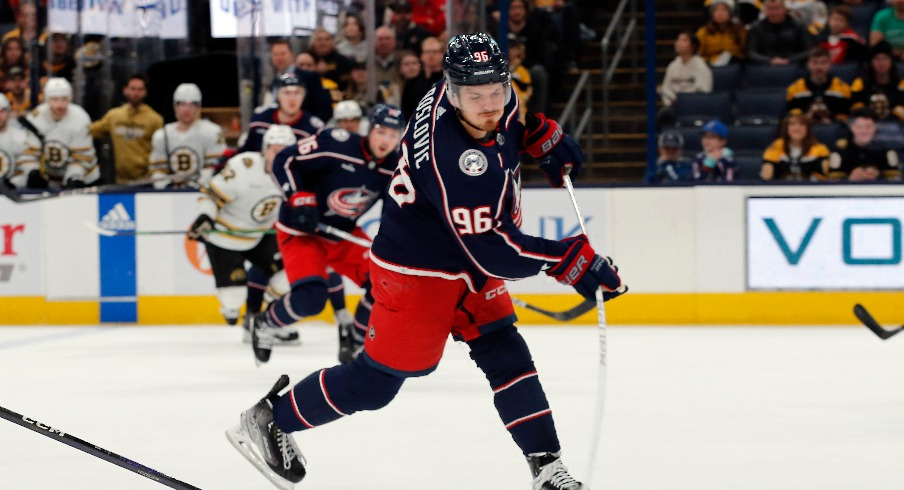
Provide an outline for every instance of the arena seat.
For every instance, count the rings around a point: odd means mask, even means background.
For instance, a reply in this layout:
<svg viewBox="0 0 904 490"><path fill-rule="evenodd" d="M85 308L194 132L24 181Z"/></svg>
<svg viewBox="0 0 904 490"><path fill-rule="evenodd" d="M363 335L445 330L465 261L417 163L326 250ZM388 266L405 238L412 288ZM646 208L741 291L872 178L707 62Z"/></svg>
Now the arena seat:
<svg viewBox="0 0 904 490"><path fill-rule="evenodd" d="M731 98L729 93L725 92L718 93L682 93L678 95L673 107L675 120L679 126L701 126L711 119L719 119L726 124L731 123Z"/></svg>
<svg viewBox="0 0 904 490"><path fill-rule="evenodd" d="M736 123L744 125L774 125L779 122L785 110L787 102L785 94L782 92L739 91L736 95L737 99L737 106Z"/></svg>
<svg viewBox="0 0 904 490"><path fill-rule="evenodd" d="M846 63L832 66L829 73L830 77L837 77L850 85L860 74L860 66L856 63Z"/></svg>
<svg viewBox="0 0 904 490"><path fill-rule="evenodd" d="M713 92L728 92L736 90L739 86L741 75L741 65L737 64L730 64L725 66L713 67L711 68L713 84Z"/></svg>
<svg viewBox="0 0 904 490"><path fill-rule="evenodd" d="M761 157L766 148L774 141L777 136L777 128L772 125L766 126L742 125L729 128L728 147L737 153L743 153L750 152L758 154Z"/></svg>
<svg viewBox="0 0 904 490"><path fill-rule="evenodd" d="M745 67L743 79L745 85L748 90L759 90L770 91L778 89L784 93L788 86L801 76L802 72L799 66L795 64L775 66L755 64L749 64Z"/></svg>

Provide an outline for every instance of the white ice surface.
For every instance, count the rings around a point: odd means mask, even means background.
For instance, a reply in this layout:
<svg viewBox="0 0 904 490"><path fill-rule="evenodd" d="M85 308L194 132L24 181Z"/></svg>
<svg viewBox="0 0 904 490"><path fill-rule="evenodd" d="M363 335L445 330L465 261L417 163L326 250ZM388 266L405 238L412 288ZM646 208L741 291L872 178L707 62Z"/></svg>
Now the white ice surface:
<svg viewBox="0 0 904 490"><path fill-rule="evenodd" d="M617 327L609 329L609 365L602 444L594 470L595 489L901 490L904 486L904 335L882 342L863 327L705 327ZM0 405L204 489L273 489L229 444L222 432L238 421L238 414L264 394L281 373L290 374L293 384L313 370L335 363L335 330L320 323L302 326L302 347L278 347L268 365L256 369L249 346L240 342L240 329L223 327L0 327ZM498 421L485 380L460 346L450 342L437 373L408 381L395 401L382 411L362 413L295 436L309 463L308 476L297 489L527 489L530 475L519 451ZM523 327L552 406L567 462L575 475L585 480L596 379L597 341L594 327ZM161 485L0 419L0 489L159 489Z"/></svg>

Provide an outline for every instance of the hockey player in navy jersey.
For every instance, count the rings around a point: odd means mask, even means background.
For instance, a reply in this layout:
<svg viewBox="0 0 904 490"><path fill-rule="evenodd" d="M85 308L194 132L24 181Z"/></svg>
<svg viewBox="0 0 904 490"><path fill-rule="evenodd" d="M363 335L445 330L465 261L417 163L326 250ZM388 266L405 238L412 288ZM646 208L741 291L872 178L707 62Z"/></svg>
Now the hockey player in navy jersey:
<svg viewBox="0 0 904 490"><path fill-rule="evenodd" d="M597 255L583 235L556 241L525 235L519 229L521 216L519 153L526 152L535 158L553 186L562 186L564 172L581 170L582 153L555 121L529 114L525 125L517 119L518 101L512 94L508 64L495 41L484 33L452 37L443 63L444 79L427 91L410 120L401 147L401 157L390 185L379 232L371 252L372 311L364 350L353 362L314 372L281 396L277 393L289 384L284 375L265 398L241 415L239 427L226 432L237 449L276 485L286 489L305 475L305 463L290 433L322 425L359 411L381 409L395 397L406 377L427 375L437 367L448 335L468 344L471 358L485 374L494 393L494 403L505 426L529 463L533 490L587 490L564 468L551 412L526 343L514 326L516 318L504 281L546 273L591 299L600 286L609 300L627 291L610 260Z"/></svg>
<svg viewBox="0 0 904 490"><path fill-rule="evenodd" d="M358 218L384 197L398 158L397 149L405 124L400 108L377 104L371 117L371 129L365 138L341 128L327 129L303 140L280 153L274 162L272 172L282 189L286 199L281 208L277 225L277 238L291 287L290 292L251 320L253 351L258 362L268 362L274 334L281 327L322 312L328 297L327 268L331 268L366 290L356 310L353 328L340 332L340 362L350 362L363 342L370 314L369 251L366 247L317 232L319 222L367 240L371 239L356 224Z"/></svg>
<svg viewBox="0 0 904 490"><path fill-rule="evenodd" d="M263 107L256 112L251 120L246 138L239 151L241 152L252 151L261 152L262 136L270 125L277 124L290 126L299 140L315 134L324 126L324 122L317 117L307 113L301 109L306 93L306 88L301 80L291 73L287 73L280 76L276 83L277 88L277 104Z"/></svg>

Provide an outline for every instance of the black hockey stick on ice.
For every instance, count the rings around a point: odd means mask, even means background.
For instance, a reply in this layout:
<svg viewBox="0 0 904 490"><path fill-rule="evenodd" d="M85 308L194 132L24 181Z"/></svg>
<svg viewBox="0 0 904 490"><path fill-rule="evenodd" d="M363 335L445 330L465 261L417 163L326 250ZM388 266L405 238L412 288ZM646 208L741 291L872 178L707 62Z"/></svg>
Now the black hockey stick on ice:
<svg viewBox="0 0 904 490"><path fill-rule="evenodd" d="M882 327L862 305L856 304L853 309L855 316L868 328L882 340L886 340L904 330L904 325L903 325L892 330L888 330Z"/></svg>
<svg viewBox="0 0 904 490"><path fill-rule="evenodd" d="M512 297L511 300L515 305L541 314L562 322L568 322L588 312L596 307L596 300L586 299L581 303L567 310L559 312L548 310L532 305L518 298Z"/></svg>
<svg viewBox="0 0 904 490"><path fill-rule="evenodd" d="M0 417L51 439L56 440L93 456L145 477L168 487L180 490L200 490L199 488L166 475L143 465L54 428L4 408L0 406Z"/></svg>

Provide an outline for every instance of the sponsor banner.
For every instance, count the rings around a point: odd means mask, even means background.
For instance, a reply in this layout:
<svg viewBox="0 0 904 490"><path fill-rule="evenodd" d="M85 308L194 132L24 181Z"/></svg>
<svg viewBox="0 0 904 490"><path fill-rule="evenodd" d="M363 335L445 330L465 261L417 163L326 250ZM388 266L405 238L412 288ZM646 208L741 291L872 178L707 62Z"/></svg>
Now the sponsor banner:
<svg viewBox="0 0 904 490"><path fill-rule="evenodd" d="M904 264L902 260L902 221L904 217L904 197L808 197L770 198L750 197L747 201L747 276L749 289L821 289L830 290L863 289L904 289Z"/></svg>
<svg viewBox="0 0 904 490"><path fill-rule="evenodd" d="M100 322L137 322L136 274L136 237L132 235L108 236L99 234L100 266ZM135 215L135 196L131 194L98 195L98 205L99 227L112 231L132 231L136 230Z"/></svg>
<svg viewBox="0 0 904 490"><path fill-rule="evenodd" d="M315 0L270 0L263 2L256 0L210 0L211 35L216 38L227 38L261 36L293 36L297 31L310 32L317 26L317 6Z"/></svg>
<svg viewBox="0 0 904 490"><path fill-rule="evenodd" d="M43 294L43 255L40 206L33 204L28 205L18 204L6 199L0 199L0 296L31 296Z"/></svg>
<svg viewBox="0 0 904 490"><path fill-rule="evenodd" d="M187 16L188 0L49 0L48 31L72 34L98 34L114 37L128 38L145 37L157 37L165 39L183 39L187 37Z"/></svg>

